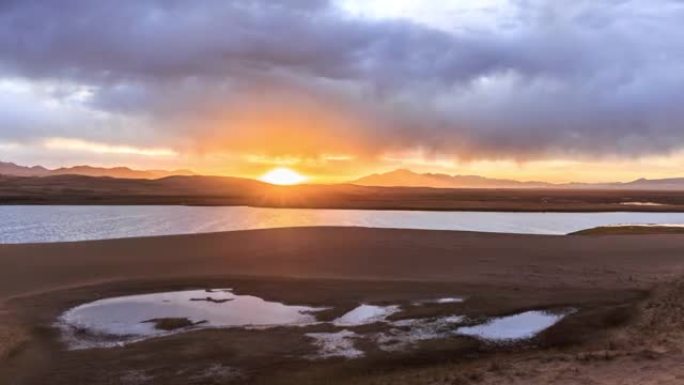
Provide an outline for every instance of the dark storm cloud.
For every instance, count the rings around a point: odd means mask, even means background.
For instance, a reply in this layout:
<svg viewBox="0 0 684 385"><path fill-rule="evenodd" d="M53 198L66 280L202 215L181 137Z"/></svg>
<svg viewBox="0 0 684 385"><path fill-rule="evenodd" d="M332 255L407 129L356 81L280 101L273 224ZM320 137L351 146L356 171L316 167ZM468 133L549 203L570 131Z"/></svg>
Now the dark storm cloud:
<svg viewBox="0 0 684 385"><path fill-rule="evenodd" d="M347 129L350 135L365 137L369 148L384 149L419 146L465 157L503 157L528 158L562 153L589 156L609 154L636 155L674 150L684 146L684 113L679 105L684 95L684 8L679 1L582 1L576 2L516 1L508 25L492 30L457 28L449 31L406 20L376 20L351 18L324 0L280 1L104 1L78 0L0 1L0 71L7 77L88 85L94 92L88 106L116 115L152 119L159 138L179 139L208 132L231 139L230 124L210 125L207 120L230 120L229 114L249 99L268 104L294 100L307 105L322 105L359 119ZM16 114L0 113L0 121L22 127Z"/></svg>

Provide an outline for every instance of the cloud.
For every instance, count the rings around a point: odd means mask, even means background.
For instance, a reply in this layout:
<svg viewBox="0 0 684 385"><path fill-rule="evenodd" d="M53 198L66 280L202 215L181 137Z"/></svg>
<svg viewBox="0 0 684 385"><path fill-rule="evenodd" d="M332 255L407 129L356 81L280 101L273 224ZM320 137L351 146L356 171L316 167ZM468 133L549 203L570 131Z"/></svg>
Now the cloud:
<svg viewBox="0 0 684 385"><path fill-rule="evenodd" d="M1 136L27 139L50 136L79 137L90 141L133 142L136 147L173 147L185 151L211 152L220 149L272 155L313 155L356 152L370 155L415 148L465 159L536 159L554 157L640 156L675 151L684 147L683 110L678 106L684 95L683 3L674 0L592 1L563 2L528 0L498 1L506 7L467 9L423 2L410 3L409 11L394 15L369 17L362 12L346 13L338 4L322 0L183 1L163 0L100 2L84 0L5 0L0 5L0 76L34 84L72 85L71 91L42 94L40 99L57 101L58 106L34 111L36 104L15 95L0 115ZM101 117L85 129L83 117Z"/></svg>
<svg viewBox="0 0 684 385"><path fill-rule="evenodd" d="M115 146L104 143L90 142L78 139L54 137L56 138L47 138L43 144L45 148L49 149L78 151L85 152L90 152L98 154L110 154L133 155L152 157L172 157L178 154L171 149L165 148L144 148L128 146Z"/></svg>

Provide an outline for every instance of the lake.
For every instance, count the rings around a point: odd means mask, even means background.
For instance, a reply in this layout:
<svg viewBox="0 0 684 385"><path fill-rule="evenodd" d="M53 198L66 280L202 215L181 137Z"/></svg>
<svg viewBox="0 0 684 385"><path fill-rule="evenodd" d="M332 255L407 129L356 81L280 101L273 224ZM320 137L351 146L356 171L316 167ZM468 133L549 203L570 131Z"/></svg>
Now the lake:
<svg viewBox="0 0 684 385"><path fill-rule="evenodd" d="M622 224L684 224L684 213L648 213L626 212L592 213L525 213L503 212L447 212L358 210L290 209L236 207L145 206L0 206L0 243L21 243L70 241L196 233L283 227L312 226L358 226L384 228L426 229L435 230L457 230L533 234L563 234L592 227Z"/></svg>

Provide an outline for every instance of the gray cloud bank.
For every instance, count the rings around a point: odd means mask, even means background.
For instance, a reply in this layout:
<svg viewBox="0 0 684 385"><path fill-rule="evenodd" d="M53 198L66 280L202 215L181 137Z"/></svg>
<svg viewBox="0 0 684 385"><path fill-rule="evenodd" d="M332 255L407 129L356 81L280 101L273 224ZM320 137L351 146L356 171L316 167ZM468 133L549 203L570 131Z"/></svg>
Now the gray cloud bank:
<svg viewBox="0 0 684 385"><path fill-rule="evenodd" d="M682 1L513 1L514 12L496 29L457 28L443 29L410 20L367 19L351 17L326 0L249 0L235 1L130 0L110 1L74 0L4 0L0 2L0 77L87 87L91 93L79 107L114 117L111 124L100 120L79 121L77 114L69 115L53 126L49 119L38 119L29 107L24 118L16 102L0 102L0 136L24 139L49 134L92 137L96 131L106 140L125 130L120 120L146 122L144 139L182 146L206 146L193 138L216 138L209 143L246 143L273 132L256 128L243 132L255 114L270 114L289 102L301 109L294 121L306 126L310 111L327 110L332 117L314 118L301 134L324 134L334 138L349 138L369 152L418 147L466 158L509 158L525 159L559 155L584 156L638 156L677 150L684 146L684 110L679 106L684 98L684 9ZM334 143L311 143L311 148L330 153ZM296 153L301 147L283 150Z"/></svg>

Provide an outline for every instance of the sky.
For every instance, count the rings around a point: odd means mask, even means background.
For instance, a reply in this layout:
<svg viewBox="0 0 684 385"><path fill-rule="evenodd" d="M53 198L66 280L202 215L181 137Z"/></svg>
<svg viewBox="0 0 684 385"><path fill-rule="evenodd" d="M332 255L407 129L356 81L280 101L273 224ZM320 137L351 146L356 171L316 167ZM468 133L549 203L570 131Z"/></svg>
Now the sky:
<svg viewBox="0 0 684 385"><path fill-rule="evenodd" d="M684 2L672 0L539 1L535 0L428 1L394 0L216 0L194 1L172 0L0 0L0 160L54 167L84 164L141 168L190 169L200 173L255 177L275 167L291 167L318 182L341 181L397 168L452 174L470 174L526 180L594 182L684 176L684 15Z"/></svg>

